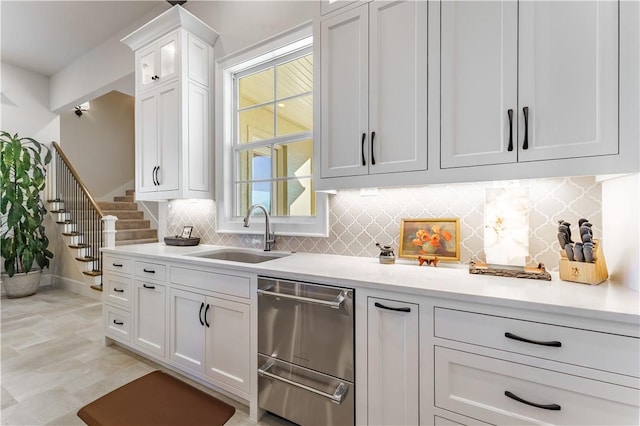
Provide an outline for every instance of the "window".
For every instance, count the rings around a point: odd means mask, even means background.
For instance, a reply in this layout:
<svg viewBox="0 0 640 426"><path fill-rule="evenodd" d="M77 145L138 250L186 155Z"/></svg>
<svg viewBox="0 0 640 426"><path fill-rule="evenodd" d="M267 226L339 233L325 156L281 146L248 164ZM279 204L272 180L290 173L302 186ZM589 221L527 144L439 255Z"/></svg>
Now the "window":
<svg viewBox="0 0 640 426"><path fill-rule="evenodd" d="M313 124L313 57L311 31L308 26L292 31L217 62L217 80L222 96L218 96L216 132L216 165L223 170L224 181L216 184L218 232L247 232L241 221L252 204L263 204L270 213L277 234L327 236L327 195L313 191L313 174L314 133Z"/></svg>

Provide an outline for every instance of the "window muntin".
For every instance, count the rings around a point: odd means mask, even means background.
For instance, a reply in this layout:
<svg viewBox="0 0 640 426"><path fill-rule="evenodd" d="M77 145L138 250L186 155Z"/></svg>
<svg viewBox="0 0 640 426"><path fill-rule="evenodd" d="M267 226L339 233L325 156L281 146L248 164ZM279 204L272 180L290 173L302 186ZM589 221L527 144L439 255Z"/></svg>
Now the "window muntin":
<svg viewBox="0 0 640 426"><path fill-rule="evenodd" d="M316 197L312 181L313 145L313 75L313 58L311 47L307 47L233 74L234 112L234 133L232 145L234 170L234 217L244 216L252 204L263 204L273 217L312 217L316 215Z"/></svg>

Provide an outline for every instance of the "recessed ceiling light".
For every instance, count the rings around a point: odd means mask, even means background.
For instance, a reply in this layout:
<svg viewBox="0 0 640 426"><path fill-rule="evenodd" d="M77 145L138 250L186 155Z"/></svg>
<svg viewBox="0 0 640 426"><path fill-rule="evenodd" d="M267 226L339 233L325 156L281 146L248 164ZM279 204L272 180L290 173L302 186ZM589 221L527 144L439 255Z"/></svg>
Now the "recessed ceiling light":
<svg viewBox="0 0 640 426"><path fill-rule="evenodd" d="M285 106L285 104L283 103L279 103L276 105L280 108L284 108Z"/></svg>

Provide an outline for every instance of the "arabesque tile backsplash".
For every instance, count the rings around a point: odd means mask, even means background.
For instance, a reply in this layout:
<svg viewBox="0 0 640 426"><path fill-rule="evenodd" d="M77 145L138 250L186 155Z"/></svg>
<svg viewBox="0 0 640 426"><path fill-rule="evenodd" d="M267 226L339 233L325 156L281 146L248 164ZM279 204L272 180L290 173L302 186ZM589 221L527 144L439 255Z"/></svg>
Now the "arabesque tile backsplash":
<svg viewBox="0 0 640 426"><path fill-rule="evenodd" d="M501 186L501 182L483 182L396 188L380 188L377 196L361 196L359 190L343 190L329 197L329 237L321 238L277 236L276 250L373 257L379 254L375 242L393 246L397 253L399 240L400 222L402 218L460 217L461 264L477 259L484 260L483 242L485 188ZM528 187L530 207L529 218L529 238L530 256L527 263L543 263L550 270L558 270L557 220L563 219L577 226L578 219L586 216L593 224L594 237L598 238L602 235L601 220L601 185L592 177L572 177L515 181L518 185ZM215 232L216 211L214 201L199 201L177 200L169 203L167 217L167 235L180 235L183 225L194 225L193 236L201 237L201 243L220 245L258 248L262 246L262 235L221 234Z"/></svg>

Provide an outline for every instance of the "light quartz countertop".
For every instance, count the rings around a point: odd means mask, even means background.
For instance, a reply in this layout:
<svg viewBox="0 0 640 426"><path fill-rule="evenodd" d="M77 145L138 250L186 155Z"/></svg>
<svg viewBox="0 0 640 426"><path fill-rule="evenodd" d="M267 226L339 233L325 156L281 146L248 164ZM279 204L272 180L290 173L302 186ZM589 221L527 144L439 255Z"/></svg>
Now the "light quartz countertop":
<svg viewBox="0 0 640 426"><path fill-rule="evenodd" d="M562 281L554 272L551 281L500 277L470 274L467 265L440 264L436 267L424 266L420 267L415 263L399 260L394 264L380 264L377 257L373 258L304 253L297 253L265 262L254 264L200 258L193 255L232 247L205 245L190 247L166 246L163 242L150 244L130 245L102 249L104 253L188 264L194 267L213 267L287 279L293 279L358 288L367 288L398 292L407 294L499 305L510 307L581 316L640 325L640 293L621 284L608 281L596 286Z"/></svg>

